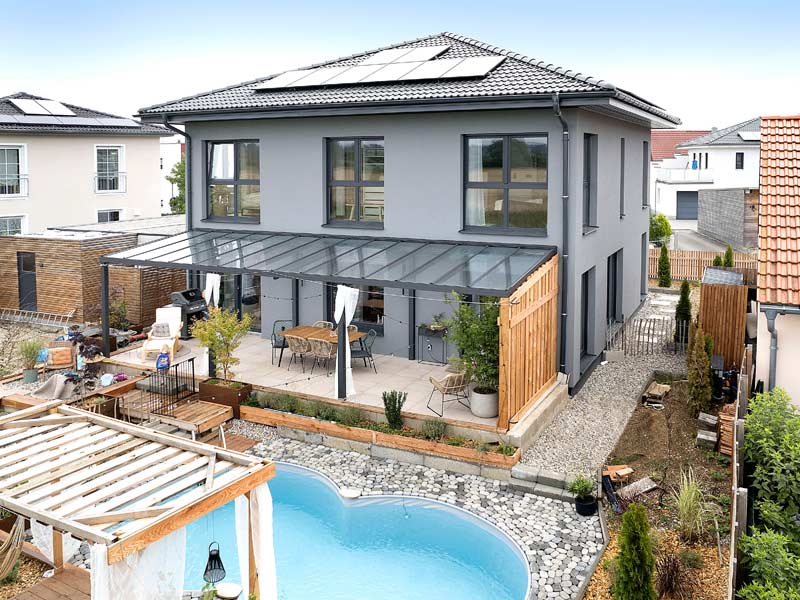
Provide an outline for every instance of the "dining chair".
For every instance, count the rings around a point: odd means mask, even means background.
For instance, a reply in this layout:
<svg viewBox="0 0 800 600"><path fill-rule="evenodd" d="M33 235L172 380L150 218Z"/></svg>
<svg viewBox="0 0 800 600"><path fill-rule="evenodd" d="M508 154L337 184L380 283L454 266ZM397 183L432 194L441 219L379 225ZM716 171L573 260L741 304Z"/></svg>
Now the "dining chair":
<svg viewBox="0 0 800 600"><path fill-rule="evenodd" d="M365 338L362 339L361 347L352 349L351 352L351 360L360 359L364 359L364 366L371 366L377 375L375 363L372 352L373 345L377 336L377 332L373 329L370 329Z"/></svg>
<svg viewBox="0 0 800 600"><path fill-rule="evenodd" d="M276 320L273 324L271 336L272 350L272 364L275 364L276 351L280 350L280 354L278 362L278 366L280 367L283 353L283 350L288 348L288 345L282 333L293 326L293 320Z"/></svg>
<svg viewBox="0 0 800 600"><path fill-rule="evenodd" d="M287 370L290 370L292 363L297 361L297 357L300 357L301 367L304 373L304 355L310 352L310 346L307 339L291 335L285 335L284 337L287 342L288 348L292 355L288 365Z"/></svg>
<svg viewBox="0 0 800 600"><path fill-rule="evenodd" d="M318 364L326 369L326 375L330 375L330 360L336 357L337 349L337 344L328 341L313 338L309 340L314 361L311 372L313 373L314 367Z"/></svg>
<svg viewBox="0 0 800 600"><path fill-rule="evenodd" d="M311 327L326 328L332 330L334 329L334 325L333 323L328 321L320 320L321 321L316 321Z"/></svg>
<svg viewBox="0 0 800 600"><path fill-rule="evenodd" d="M426 407L439 417L443 416L445 402L457 401L469 409L468 392L469 381L465 373L460 372L458 373L450 373L441 379L437 379L431 376L429 380L433 387ZM441 393L441 407L438 413L431 405L432 398L435 392ZM445 398L449 396L453 396L450 398Z"/></svg>

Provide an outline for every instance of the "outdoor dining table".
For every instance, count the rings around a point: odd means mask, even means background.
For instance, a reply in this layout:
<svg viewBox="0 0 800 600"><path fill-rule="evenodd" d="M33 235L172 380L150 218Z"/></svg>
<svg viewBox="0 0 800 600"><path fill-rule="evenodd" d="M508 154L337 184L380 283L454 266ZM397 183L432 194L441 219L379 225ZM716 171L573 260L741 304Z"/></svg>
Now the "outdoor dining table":
<svg viewBox="0 0 800 600"><path fill-rule="evenodd" d="M301 325L286 330L281 333L281 336L294 336L308 340L313 339L324 340L333 343L338 340L338 332L327 328ZM348 331L348 336L349 344L363 340L367 334L360 331ZM278 364L280 365L282 357L285 348L281 348Z"/></svg>

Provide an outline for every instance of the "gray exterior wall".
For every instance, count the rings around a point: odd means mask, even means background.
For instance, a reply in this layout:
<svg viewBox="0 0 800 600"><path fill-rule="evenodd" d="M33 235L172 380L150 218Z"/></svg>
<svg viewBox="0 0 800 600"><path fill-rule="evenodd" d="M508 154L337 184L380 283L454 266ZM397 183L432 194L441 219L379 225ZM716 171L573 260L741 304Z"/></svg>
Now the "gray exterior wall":
<svg viewBox="0 0 800 600"><path fill-rule="evenodd" d="M209 228L343 234L349 231L356 235L550 245L562 248L562 127L551 109L512 110L346 117L302 118L188 123L186 129L193 139L191 179L195 227ZM600 354L605 341L606 258L623 247L623 278L622 309L625 316L632 314L641 302L641 236L648 228L647 200L642 201L642 142L649 139L649 126L635 125L576 108L563 111L571 132L570 217L571 256L569 263L568 369L572 386L579 380L579 325L580 275L589 268L596 266L596 306L591 354ZM464 134L541 133L548 134L548 224L546 236L461 234L463 206L463 138ZM383 230L330 228L325 226L325 137L382 136L385 141L385 224ZM206 140L258 139L260 143L261 177L261 221L260 225L205 221L205 144ZM386 290L384 336L376 342L375 352L408 355L408 301L401 290ZM598 134L597 230L585 236L582 230L582 133ZM262 281L263 330L268 337L273 320L291 317L291 301L270 299L291 297L291 282L264 277ZM300 321L305 324L324 317L323 285L306 281L300 288ZM449 311L440 294L419 292L416 304L416 323L430 323L434 313ZM625 197L626 217L619 216L620 138L626 137Z"/></svg>
<svg viewBox="0 0 800 600"><path fill-rule="evenodd" d="M757 221L758 191L752 192L741 188L736 189L716 189L700 190L698 196L698 232L712 238L731 245L738 249L757 246Z"/></svg>

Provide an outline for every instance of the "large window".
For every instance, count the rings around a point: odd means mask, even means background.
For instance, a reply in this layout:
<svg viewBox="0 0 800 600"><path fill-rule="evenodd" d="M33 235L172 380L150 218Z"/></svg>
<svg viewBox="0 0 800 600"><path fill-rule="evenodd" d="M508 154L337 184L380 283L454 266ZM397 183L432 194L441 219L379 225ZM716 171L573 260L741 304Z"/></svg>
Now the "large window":
<svg viewBox="0 0 800 600"><path fill-rule="evenodd" d="M361 330L366 332L374 328L379 335L383 335L384 313L384 288L375 286L360 286L354 285L350 286L359 289L360 293L356 309L352 321ZM330 290L329 297L328 318L332 320L335 302L337 287L333 285L328 288Z"/></svg>
<svg viewBox="0 0 800 600"><path fill-rule="evenodd" d="M547 136L543 134L521 135L466 136L465 141L465 199L464 222L466 229L489 228L516 231L525 230L544 232L547 226Z"/></svg>
<svg viewBox="0 0 800 600"><path fill-rule="evenodd" d="M125 191L125 174L122 166L124 159L124 146L96 146L95 150L96 156L95 192L99 193L120 193Z"/></svg>
<svg viewBox="0 0 800 600"><path fill-rule="evenodd" d="M24 162L24 146L0 146L0 196L12 196L27 195L27 177L25 173Z"/></svg>
<svg viewBox="0 0 800 600"><path fill-rule="evenodd" d="M347 139L329 139L327 143L327 184L328 224L355 225L369 227L381 227L384 221L384 141L380 138L349 138Z"/></svg>
<svg viewBox="0 0 800 600"><path fill-rule="evenodd" d="M211 219L227 219L254 222L260 222L260 166L259 143L255 141L208 142L207 175L207 217Z"/></svg>
<svg viewBox="0 0 800 600"><path fill-rule="evenodd" d="M0 217L0 236L8 236L23 233L23 217L19 216L12 216L10 217Z"/></svg>

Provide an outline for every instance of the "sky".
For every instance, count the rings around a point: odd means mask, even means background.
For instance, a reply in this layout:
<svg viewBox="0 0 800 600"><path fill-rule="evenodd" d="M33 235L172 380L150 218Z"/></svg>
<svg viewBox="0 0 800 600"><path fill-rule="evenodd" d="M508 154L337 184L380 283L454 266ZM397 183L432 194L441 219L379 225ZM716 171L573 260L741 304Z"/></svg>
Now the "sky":
<svg viewBox="0 0 800 600"><path fill-rule="evenodd" d="M800 3L790 0L631 2L538 1L405 0L401 2L292 1L195 0L105 2L92 1L0 0L4 60L0 64L0 96L21 91L124 116L133 115L142 107L342 56L447 30L611 82L649 100L682 119L682 128L724 127L759 115L800 114Z"/></svg>

